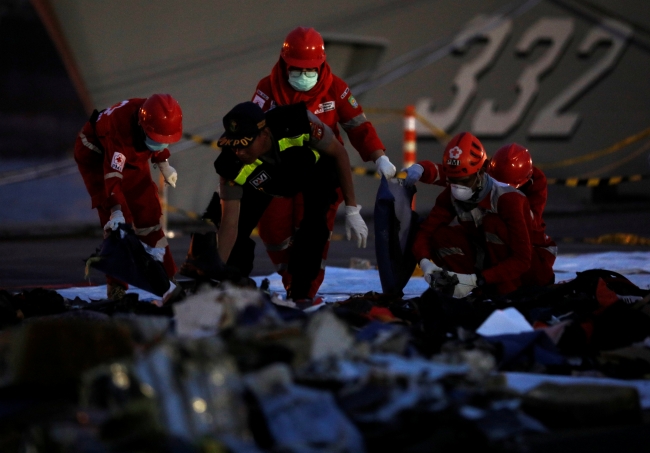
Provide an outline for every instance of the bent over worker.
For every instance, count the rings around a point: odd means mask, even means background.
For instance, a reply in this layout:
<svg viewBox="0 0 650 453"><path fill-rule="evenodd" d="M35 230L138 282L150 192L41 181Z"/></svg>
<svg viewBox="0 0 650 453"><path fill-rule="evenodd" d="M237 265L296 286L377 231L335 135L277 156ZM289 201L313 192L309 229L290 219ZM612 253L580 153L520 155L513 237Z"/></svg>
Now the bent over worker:
<svg viewBox="0 0 650 453"><path fill-rule="evenodd" d="M214 165L220 177L220 196L222 201L223 213L218 234L218 252L223 261L249 276L253 265L255 243L250 238L251 233L274 197L293 197L300 193L304 202L304 212L297 230L292 236L287 271L291 278L285 285L288 298L298 301L312 298L311 288L320 271L323 251L329 241L328 213L339 198L339 189L345 202L347 236L356 235L358 246L365 246L368 231L356 202L349 159L346 150L336 139L331 129L325 125L301 103L279 107L264 113L257 103L245 102L234 107L223 119L225 131L218 143L222 150Z"/></svg>
<svg viewBox="0 0 650 453"><path fill-rule="evenodd" d="M305 102L307 109L318 117L320 121L331 128L338 141L343 144L340 127L346 132L351 144L358 152L364 162L373 161L376 165L377 171L389 178L395 176L396 168L385 154L385 148L371 122L367 119L362 107L354 97L347 84L333 73L327 61L323 38L314 28L297 27L286 35L279 57L270 74L259 81L252 98L265 112L277 106ZM267 249L268 254L286 285L290 284L291 275L286 270L290 254L291 238L302 219L303 201L301 195L288 198L274 198L259 222L259 234ZM321 270L310 291L310 298L314 295L323 281L325 264L329 246L329 241L323 250ZM332 232L338 207L343 199L339 191L339 200L331 206L328 215L328 229Z"/></svg>
<svg viewBox="0 0 650 453"><path fill-rule="evenodd" d="M553 284L555 280L553 267L557 254L557 244L546 234L543 213L547 200L547 181L543 172L532 164L532 158L527 148L515 143L500 147L489 161L487 173L499 182L505 183L521 191L527 198L530 206L532 218L531 242L532 247L531 268L521 277L524 285L543 286ZM418 181L428 184L447 186L447 180L441 164L425 160L411 166L406 171L405 185L410 186Z"/></svg>
<svg viewBox="0 0 650 453"><path fill-rule="evenodd" d="M147 98L136 98L124 100L102 111L95 110L76 138L74 156L92 202L92 208L96 208L104 231L116 230L121 223L132 224L135 232L149 254L162 263L168 277L172 279L177 269L170 251L161 223L162 210L157 187L151 176L149 160L159 168L167 184L175 187L178 172L167 162L170 154L167 146L180 140L182 133L182 110L177 101L169 94L155 94ZM109 299L120 299L128 288L128 284L107 276L107 295Z"/></svg>
<svg viewBox="0 0 650 453"><path fill-rule="evenodd" d="M522 284L522 275L531 267L531 249L530 234L532 223L528 201L524 195L509 185L494 180L485 172L486 154L480 141L470 133L464 132L453 137L446 147L443 156L442 168L449 184L438 197L432 210L417 232L413 250L427 280L430 284L433 272L442 268L457 276L459 281L454 290L454 297L464 297L478 286L483 286L485 291L505 294L515 290ZM458 220L459 225L450 225L454 219Z"/></svg>
<svg viewBox="0 0 650 453"><path fill-rule="evenodd" d="M511 143L503 146L497 150L491 159L486 172L495 179L505 183L521 191L527 198L530 206L532 219L531 241L532 247L531 268L521 277L524 284L540 286L551 285L556 281L553 267L557 254L557 244L546 234L543 213L546 205L548 192L546 176L540 169L534 166L530 153L527 148L515 143Z"/></svg>

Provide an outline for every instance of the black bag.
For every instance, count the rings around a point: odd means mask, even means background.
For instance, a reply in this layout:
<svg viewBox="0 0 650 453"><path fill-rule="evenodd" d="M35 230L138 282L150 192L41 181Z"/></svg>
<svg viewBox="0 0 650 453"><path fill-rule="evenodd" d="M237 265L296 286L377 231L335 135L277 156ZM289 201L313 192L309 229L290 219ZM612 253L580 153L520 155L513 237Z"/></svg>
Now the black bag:
<svg viewBox="0 0 650 453"><path fill-rule="evenodd" d="M118 229L111 231L110 235L104 239L98 250L86 260L86 268L90 266L112 277L116 278L136 287L162 297L170 288L170 281L161 262L154 259L146 250L130 226L125 224L120 224Z"/></svg>

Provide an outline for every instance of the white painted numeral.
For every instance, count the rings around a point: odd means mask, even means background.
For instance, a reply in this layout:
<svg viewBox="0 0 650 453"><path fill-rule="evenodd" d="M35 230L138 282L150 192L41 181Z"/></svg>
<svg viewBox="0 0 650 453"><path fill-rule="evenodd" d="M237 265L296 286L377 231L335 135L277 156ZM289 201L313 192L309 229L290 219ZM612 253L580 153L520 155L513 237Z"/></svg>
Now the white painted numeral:
<svg viewBox="0 0 650 453"><path fill-rule="evenodd" d="M456 53L463 54L467 52L472 43L485 42L485 48L475 59L462 65L454 80L453 87L455 95L450 105L445 110L433 111L433 102L431 98L420 98L416 104L416 112L430 123L443 130L448 130L455 126L461 118L470 102L475 96L477 89L477 79L494 63L508 38L512 28L512 21L499 16L487 16L481 15L474 18L462 32L457 36L452 44L452 50ZM418 122L416 131L420 137L433 135L431 130Z"/></svg>
<svg viewBox="0 0 650 453"><path fill-rule="evenodd" d="M601 59L579 78L541 109L535 118L528 132L530 137L559 138L572 136L580 118L577 113L560 113L572 104L594 84L615 66L633 32L630 26L607 18L601 25L592 28L579 47L578 54L582 57L589 57L599 44L609 44L610 46L605 56Z"/></svg>
<svg viewBox="0 0 650 453"><path fill-rule="evenodd" d="M496 104L494 100L484 100L480 106L472 122L472 132L477 135L484 136L501 137L506 135L521 122L528 108L538 93L539 87L539 79L555 65L568 43L573 33L574 25L573 20L569 18L542 18L529 28L516 47L517 53L524 56L530 54L533 48L539 43L551 43L543 55L534 62L526 67L517 82L518 97L508 110L496 111Z"/></svg>

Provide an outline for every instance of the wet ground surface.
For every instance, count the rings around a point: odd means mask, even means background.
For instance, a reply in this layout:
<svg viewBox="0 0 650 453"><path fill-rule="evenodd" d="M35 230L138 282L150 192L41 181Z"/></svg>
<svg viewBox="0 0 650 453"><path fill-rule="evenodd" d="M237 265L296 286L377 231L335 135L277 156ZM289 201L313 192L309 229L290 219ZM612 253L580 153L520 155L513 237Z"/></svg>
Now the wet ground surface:
<svg viewBox="0 0 650 453"><path fill-rule="evenodd" d="M98 228L95 234L64 236L48 236L44 230L43 236L22 236L18 234L12 237L0 238L0 288L12 290L43 286L78 286L86 284L104 284L104 276L98 272L91 269L90 280L84 280L84 262L102 242ZM609 251L650 251L650 244L623 245L619 242L625 238L617 237L618 243L609 243L607 235L626 233L628 240L639 240L647 244L650 237L650 209L641 211L591 212L554 214L546 216L547 232L558 242L559 254L582 254ZM367 249L358 249L355 243L345 239L344 222L340 221L336 224L327 265L338 267L350 267L351 258L369 259L371 266L376 266L372 220L368 222L370 234ZM177 234L170 242L172 253L179 266L184 261L188 248L192 231L197 230L195 225L172 225L171 229ZM267 275L274 272L274 268L267 256L260 241L256 238L257 243L254 275ZM589 243L597 238L601 238L602 243Z"/></svg>

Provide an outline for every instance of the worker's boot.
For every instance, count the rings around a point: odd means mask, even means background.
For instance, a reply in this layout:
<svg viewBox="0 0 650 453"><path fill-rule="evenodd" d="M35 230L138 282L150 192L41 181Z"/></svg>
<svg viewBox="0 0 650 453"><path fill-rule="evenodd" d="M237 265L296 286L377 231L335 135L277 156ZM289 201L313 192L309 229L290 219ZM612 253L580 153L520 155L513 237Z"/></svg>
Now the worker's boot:
<svg viewBox="0 0 650 453"><path fill-rule="evenodd" d="M217 249L216 232L203 233L192 233L189 249L186 258L179 271L181 275L192 278L205 280L210 279L215 280L219 280L223 279L225 268L224 264L218 255Z"/></svg>

